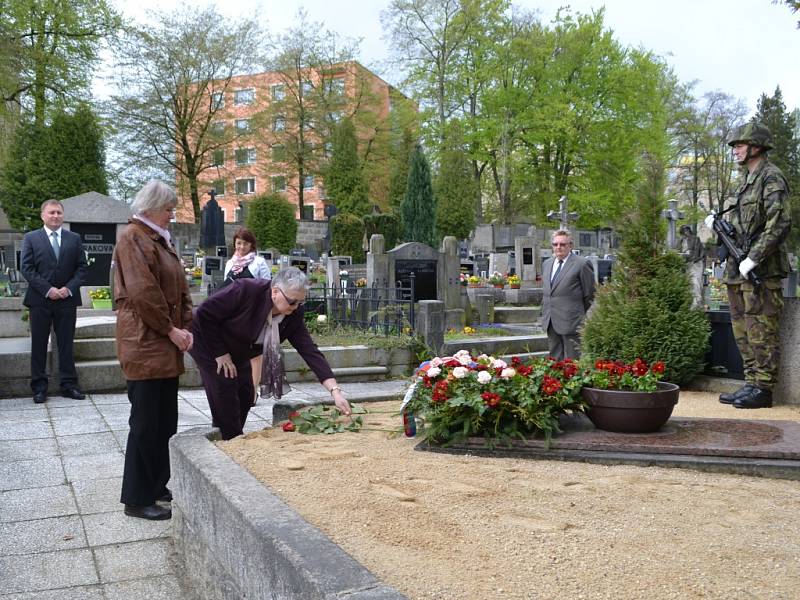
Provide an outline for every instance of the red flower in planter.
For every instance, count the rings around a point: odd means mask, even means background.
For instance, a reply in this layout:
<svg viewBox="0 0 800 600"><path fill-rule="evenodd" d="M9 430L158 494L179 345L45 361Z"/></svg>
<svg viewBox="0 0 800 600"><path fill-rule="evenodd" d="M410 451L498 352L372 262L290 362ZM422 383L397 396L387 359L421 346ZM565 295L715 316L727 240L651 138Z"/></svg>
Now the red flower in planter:
<svg viewBox="0 0 800 600"><path fill-rule="evenodd" d="M547 395L552 395L557 393L561 389L562 385L559 380L546 375L543 377L541 389Z"/></svg>
<svg viewBox="0 0 800 600"><path fill-rule="evenodd" d="M635 376L640 377L646 374L648 370L648 366L641 358L637 358L631 366L631 371Z"/></svg>
<svg viewBox="0 0 800 600"><path fill-rule="evenodd" d="M658 362L655 362L651 365L650 370L654 373L659 374L663 374L665 370L665 366L664 362L660 361L656 361Z"/></svg>

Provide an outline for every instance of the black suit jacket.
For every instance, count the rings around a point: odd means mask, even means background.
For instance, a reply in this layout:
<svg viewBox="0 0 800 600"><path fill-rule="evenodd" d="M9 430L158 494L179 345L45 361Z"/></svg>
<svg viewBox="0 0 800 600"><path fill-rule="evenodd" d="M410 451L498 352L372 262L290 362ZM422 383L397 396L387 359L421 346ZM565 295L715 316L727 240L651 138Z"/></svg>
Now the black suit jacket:
<svg viewBox="0 0 800 600"><path fill-rule="evenodd" d="M43 227L28 233L24 236L20 259L21 263L20 271L29 284L23 302L26 307L47 306L51 308L77 306L81 305L80 287L85 281L87 266L85 256L79 235L67 230L62 227L60 252L57 260L49 238ZM49 300L46 293L53 287L57 288L66 287L71 291L71 297L60 300Z"/></svg>

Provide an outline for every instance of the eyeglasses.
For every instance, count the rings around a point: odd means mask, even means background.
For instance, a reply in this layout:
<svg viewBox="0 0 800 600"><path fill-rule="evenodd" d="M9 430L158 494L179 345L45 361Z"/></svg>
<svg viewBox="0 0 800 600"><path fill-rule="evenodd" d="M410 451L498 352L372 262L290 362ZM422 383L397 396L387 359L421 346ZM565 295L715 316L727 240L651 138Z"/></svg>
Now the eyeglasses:
<svg viewBox="0 0 800 600"><path fill-rule="evenodd" d="M296 306L300 307L304 305L304 301L296 299L289 299L280 287L276 287L283 297L289 306Z"/></svg>
<svg viewBox="0 0 800 600"><path fill-rule="evenodd" d="M556 242L552 243L552 246L557 247L568 246L571 244L567 243L554 243Z"/></svg>

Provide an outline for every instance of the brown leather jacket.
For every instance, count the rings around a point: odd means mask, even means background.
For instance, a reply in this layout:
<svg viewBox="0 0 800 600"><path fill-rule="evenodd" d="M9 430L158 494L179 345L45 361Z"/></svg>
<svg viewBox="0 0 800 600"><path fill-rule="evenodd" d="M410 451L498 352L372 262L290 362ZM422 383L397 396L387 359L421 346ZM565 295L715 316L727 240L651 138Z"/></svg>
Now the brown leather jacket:
<svg viewBox="0 0 800 600"><path fill-rule="evenodd" d="M117 311L117 325L116 329L117 353L125 377L129 380L155 379L175 377L184 372L183 355L167 336L172 327L188 330L192 317L192 304L182 264L176 253L159 234L137 219L131 219L119 238L114 253L114 298Z"/></svg>

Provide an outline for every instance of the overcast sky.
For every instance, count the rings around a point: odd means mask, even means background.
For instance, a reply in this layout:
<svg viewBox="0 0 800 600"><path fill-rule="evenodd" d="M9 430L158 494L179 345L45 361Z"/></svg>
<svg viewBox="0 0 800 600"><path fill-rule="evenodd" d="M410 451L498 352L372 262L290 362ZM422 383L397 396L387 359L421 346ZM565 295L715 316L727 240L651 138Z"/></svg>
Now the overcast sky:
<svg viewBox="0 0 800 600"><path fill-rule="evenodd" d="M542 20L549 23L560 6L569 5L576 12L584 13L606 6L605 24L622 44L649 49L666 59L683 83L697 80L696 94L719 90L744 100L752 113L761 93L772 94L777 86L781 87L787 109L800 108L800 74L797 67L800 54L800 30L796 27L800 14L793 14L783 3L776 5L768 0L613 0L514 0L516 6L539 10ZM399 83L397 75L380 66L387 55L388 41L384 39L379 14L388 4L388 0L226 0L217 3L220 13L231 16L256 16L272 33L291 27L299 7L304 7L311 21L322 21L328 29L347 37L361 38L361 62L376 71L392 84ZM180 4L179 0L113 0L126 15L145 20L147 9L169 9ZM210 2L198 0L197 4Z"/></svg>

